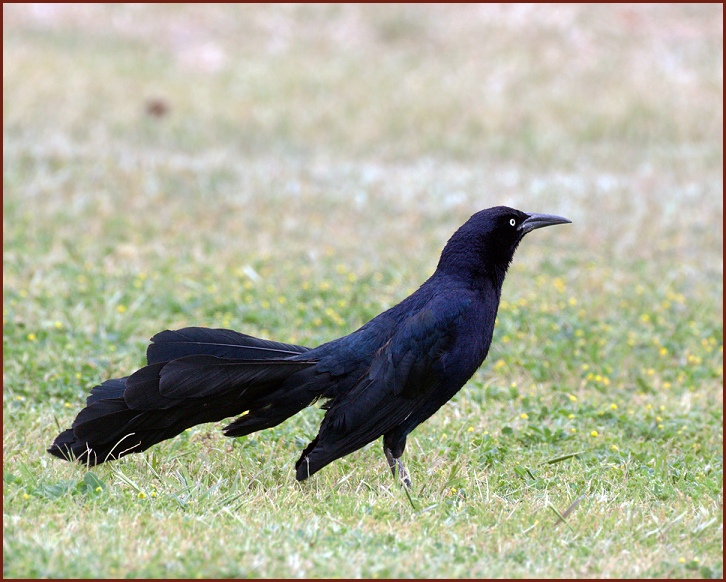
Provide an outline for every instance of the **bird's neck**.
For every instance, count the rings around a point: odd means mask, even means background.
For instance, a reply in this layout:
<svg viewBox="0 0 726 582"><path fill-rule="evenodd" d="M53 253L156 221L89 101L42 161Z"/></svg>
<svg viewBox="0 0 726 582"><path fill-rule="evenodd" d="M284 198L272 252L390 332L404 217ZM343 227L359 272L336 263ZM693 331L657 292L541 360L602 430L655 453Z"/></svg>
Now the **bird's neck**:
<svg viewBox="0 0 726 582"><path fill-rule="evenodd" d="M494 291L498 303L509 263L502 264L498 262L483 260L481 256L466 252L459 253L451 252L441 256L435 275L455 281L473 290L490 294Z"/></svg>

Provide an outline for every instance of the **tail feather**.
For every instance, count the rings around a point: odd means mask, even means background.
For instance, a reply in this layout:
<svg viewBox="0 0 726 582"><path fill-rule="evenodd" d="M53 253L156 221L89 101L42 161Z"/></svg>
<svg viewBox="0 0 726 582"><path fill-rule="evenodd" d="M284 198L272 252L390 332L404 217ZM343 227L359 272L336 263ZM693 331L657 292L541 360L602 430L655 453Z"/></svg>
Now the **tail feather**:
<svg viewBox="0 0 726 582"><path fill-rule="evenodd" d="M104 442L102 438L116 430L116 427L123 427L140 412L128 408L123 398L110 398L96 402L80 411L72 425L73 432L81 439L90 439L97 435L98 442Z"/></svg>
<svg viewBox="0 0 726 582"><path fill-rule="evenodd" d="M288 377L279 391L271 391L257 398L255 405L248 413L241 416L224 428L224 435L232 437L240 437L257 431L275 426L311 404L323 396L324 388L330 385L332 378L328 373L320 374L314 366L297 372Z"/></svg>
<svg viewBox="0 0 726 582"><path fill-rule="evenodd" d="M93 387L89 396L86 403L88 407L95 402L106 399L123 397L124 391L126 387L127 376L122 378L107 380L100 385Z"/></svg>
<svg viewBox="0 0 726 582"><path fill-rule="evenodd" d="M192 327L174 331L166 330L161 332L152 337L152 342L147 349L147 360L148 364L171 361L188 356L208 355L222 358L258 360L269 359L280 359L301 354L310 350L306 347L257 338L231 330Z"/></svg>
<svg viewBox="0 0 726 582"><path fill-rule="evenodd" d="M163 410L179 405L179 399L166 397L161 394L159 388L161 371L167 363L163 362L145 366L134 373L126 379L124 390L121 395L129 408L136 410Z"/></svg>
<svg viewBox="0 0 726 582"><path fill-rule="evenodd" d="M310 362L283 360L230 360L209 356L188 356L170 362L163 367L160 373L159 391L163 396L171 398L202 398L216 394L232 386L236 389L245 389L249 386L261 386L278 383L284 380L292 373L310 367Z"/></svg>
<svg viewBox="0 0 726 582"><path fill-rule="evenodd" d="M112 445L96 445L92 447L88 442L77 438L72 429L67 429L60 434L48 450L51 454L63 460L80 462L95 465L118 458L132 452L137 452L139 444L139 440L130 441L135 435L130 435L126 438L120 440Z"/></svg>
<svg viewBox="0 0 726 582"><path fill-rule="evenodd" d="M243 419L242 426L248 427L252 424L265 428L278 424L308 405L319 396L313 380L315 361L282 359L304 354L307 348L262 340L227 330L207 330L200 328L190 328L177 332L163 332L154 337L155 342L161 335L160 350L149 350L149 364L128 377L109 380L93 388L87 400L87 407L78 414L71 428L59 434L47 452L64 459L74 459L94 465L135 452L140 452L197 424L218 421L231 416L244 415L225 429L225 434L232 436L238 434L229 429ZM234 359L222 357L221 353L254 354L257 358ZM195 345L201 351L189 353ZM165 362L165 357L175 357Z"/></svg>

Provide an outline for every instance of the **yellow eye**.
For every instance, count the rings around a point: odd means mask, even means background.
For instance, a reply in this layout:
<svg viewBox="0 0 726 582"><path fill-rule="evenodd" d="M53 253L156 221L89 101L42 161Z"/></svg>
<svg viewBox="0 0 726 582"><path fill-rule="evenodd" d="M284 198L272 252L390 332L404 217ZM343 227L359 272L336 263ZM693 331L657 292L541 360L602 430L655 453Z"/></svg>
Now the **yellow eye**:
<svg viewBox="0 0 726 582"><path fill-rule="evenodd" d="M515 226L516 222L514 218L511 218L509 222L511 226Z"/></svg>

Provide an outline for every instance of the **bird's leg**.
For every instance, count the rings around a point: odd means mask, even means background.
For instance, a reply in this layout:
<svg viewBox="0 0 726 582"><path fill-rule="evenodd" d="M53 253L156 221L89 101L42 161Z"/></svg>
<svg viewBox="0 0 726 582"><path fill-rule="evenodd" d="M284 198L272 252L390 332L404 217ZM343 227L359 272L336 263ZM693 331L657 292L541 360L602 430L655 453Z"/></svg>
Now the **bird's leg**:
<svg viewBox="0 0 726 582"><path fill-rule="evenodd" d="M384 445L384 452L390 468L395 479L397 475L400 480L408 489L412 489L412 484L403 463L399 457L394 457L390 448Z"/></svg>

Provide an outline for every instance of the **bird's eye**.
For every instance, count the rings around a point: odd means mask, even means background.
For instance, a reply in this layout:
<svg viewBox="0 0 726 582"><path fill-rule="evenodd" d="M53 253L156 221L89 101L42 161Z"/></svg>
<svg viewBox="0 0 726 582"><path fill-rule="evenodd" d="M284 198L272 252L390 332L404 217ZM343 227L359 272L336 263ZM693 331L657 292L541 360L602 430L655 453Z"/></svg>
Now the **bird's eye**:
<svg viewBox="0 0 726 582"><path fill-rule="evenodd" d="M516 222L514 218L511 218L509 222L511 226L515 226Z"/></svg>

